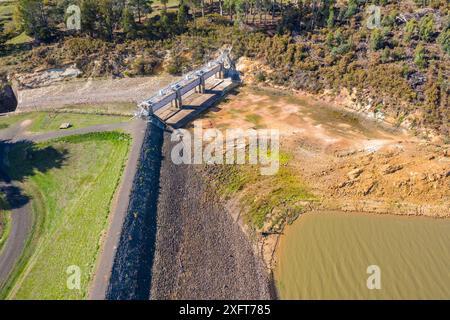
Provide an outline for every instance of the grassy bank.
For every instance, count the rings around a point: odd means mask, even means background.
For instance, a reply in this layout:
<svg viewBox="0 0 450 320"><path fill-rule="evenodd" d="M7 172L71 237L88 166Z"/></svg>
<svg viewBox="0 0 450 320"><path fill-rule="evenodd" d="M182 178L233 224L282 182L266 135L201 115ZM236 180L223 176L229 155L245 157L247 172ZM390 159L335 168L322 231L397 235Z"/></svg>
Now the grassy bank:
<svg viewBox="0 0 450 320"><path fill-rule="evenodd" d="M17 161L10 161L16 164L11 173L14 179L23 181L23 188L32 199L32 204L35 221L33 232L23 256L7 286L3 290L1 297L13 299L83 299L87 297L89 284L92 278L99 249L101 236L105 230L113 196L120 179L127 154L130 140L129 136L118 132L111 132L72 136L32 146L19 145L13 148L10 155ZM66 271L69 266L78 266L81 272L81 290L69 290L66 285L68 277Z"/></svg>
<svg viewBox="0 0 450 320"><path fill-rule="evenodd" d="M209 176L216 180L218 185L219 191L227 198L232 198L237 197L245 210L244 218L245 222L253 228L265 232L273 232L281 230L284 224L294 221L304 210L304 201L314 201L315 198L294 168L291 164L292 156L287 152L281 152L278 156L280 161L280 169L276 174L266 176L261 174L259 166L253 165L227 165L223 166L207 167Z"/></svg>
<svg viewBox="0 0 450 320"><path fill-rule="evenodd" d="M419 217L402 217L390 215L381 215L335 212L317 212L304 215L285 230L277 251L277 267L275 271L275 278L281 299L442 299L448 299L450 295L450 276L448 269L450 262L450 253L448 246L450 239L450 220ZM377 290L370 290L367 285L368 279L374 272L368 272L368 266L379 266L381 288Z"/></svg>
<svg viewBox="0 0 450 320"><path fill-rule="evenodd" d="M96 125L116 123L128 121L130 117L120 116L108 116L92 114L66 113L36 112L29 113L16 114L0 117L0 129L4 129L15 124L24 122L25 121L30 121L26 129L28 131L34 133L41 133L59 130L60 125L63 123L71 123L71 129L77 129Z"/></svg>

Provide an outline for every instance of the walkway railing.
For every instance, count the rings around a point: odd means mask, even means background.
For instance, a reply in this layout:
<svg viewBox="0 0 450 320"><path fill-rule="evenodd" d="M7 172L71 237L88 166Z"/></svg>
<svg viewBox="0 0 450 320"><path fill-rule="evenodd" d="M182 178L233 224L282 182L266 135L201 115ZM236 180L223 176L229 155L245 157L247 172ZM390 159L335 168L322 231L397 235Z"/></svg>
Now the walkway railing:
<svg viewBox="0 0 450 320"><path fill-rule="evenodd" d="M187 74L180 80L162 89L156 94L140 103L139 105L139 110L135 116L148 116L153 114L158 110L169 104L175 102L176 108L181 108L183 95L197 88L199 93L204 93L206 80L216 75L220 78L223 78L225 74L225 62L230 66L232 65L230 57L229 57L231 49L225 49L219 58L218 58L209 62L205 65Z"/></svg>

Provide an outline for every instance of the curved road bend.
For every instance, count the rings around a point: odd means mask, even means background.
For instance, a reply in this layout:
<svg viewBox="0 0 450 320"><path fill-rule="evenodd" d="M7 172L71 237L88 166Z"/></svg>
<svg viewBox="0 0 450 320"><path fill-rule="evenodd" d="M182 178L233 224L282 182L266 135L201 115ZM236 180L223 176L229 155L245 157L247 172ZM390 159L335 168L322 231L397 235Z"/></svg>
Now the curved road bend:
<svg viewBox="0 0 450 320"><path fill-rule="evenodd" d="M10 234L0 254L0 289L6 281L22 253L33 223L30 203L29 202L19 207L11 210L11 217L12 217ZM4 130L0 131L0 140L14 142L22 140L26 140L38 142L78 134L84 134L96 132L105 132L119 129L123 129L133 134L133 139L135 136L136 124L140 120L136 120L132 122L119 123L108 125L98 125L85 128L63 131L58 131L34 135L29 135L24 133L24 129L20 124ZM8 177L1 176L0 188L15 187L13 182L9 181ZM0 166L3 165L3 160L0 156Z"/></svg>
<svg viewBox="0 0 450 320"><path fill-rule="evenodd" d="M28 203L20 207L12 210L11 214L12 218L9 236L0 254L0 288L4 285L20 256L23 250L28 237L29 232L30 232L33 219L32 218L30 204ZM7 184L5 187L9 187Z"/></svg>

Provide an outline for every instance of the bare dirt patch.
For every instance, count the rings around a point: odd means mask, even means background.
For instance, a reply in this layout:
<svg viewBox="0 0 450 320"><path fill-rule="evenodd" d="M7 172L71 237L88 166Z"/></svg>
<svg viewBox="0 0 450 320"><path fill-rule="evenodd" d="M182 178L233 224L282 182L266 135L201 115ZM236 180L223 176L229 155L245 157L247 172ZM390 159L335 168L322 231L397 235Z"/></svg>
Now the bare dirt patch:
<svg viewBox="0 0 450 320"><path fill-rule="evenodd" d="M79 79L49 86L38 88L22 90L18 91L18 111L55 108L60 108L67 105L88 104L99 104L111 102L139 102L150 97L163 87L168 85L177 78L168 75L161 76L134 78L110 79L93 79L83 80Z"/></svg>
<svg viewBox="0 0 450 320"><path fill-rule="evenodd" d="M20 126L23 128L27 127L32 124L32 120L28 119L26 120L25 120L22 122L21 122Z"/></svg>
<svg viewBox="0 0 450 320"><path fill-rule="evenodd" d="M420 140L397 128L391 128L351 113L333 108L325 102L301 95L270 89L244 87L238 95L230 97L229 101L220 105L216 111L206 115L211 126L222 128L267 128L280 129L282 149L291 155L291 159L287 165L294 168L297 173L320 199L323 206L344 210L354 210L387 213L412 214L436 216L448 216L450 212L450 151L448 145L433 144Z"/></svg>

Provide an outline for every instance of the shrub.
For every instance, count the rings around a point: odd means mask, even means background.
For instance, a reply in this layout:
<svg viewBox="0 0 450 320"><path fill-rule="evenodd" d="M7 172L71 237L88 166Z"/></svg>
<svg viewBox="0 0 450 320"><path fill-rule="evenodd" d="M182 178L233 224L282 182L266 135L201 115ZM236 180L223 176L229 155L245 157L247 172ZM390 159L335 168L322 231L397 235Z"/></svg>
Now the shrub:
<svg viewBox="0 0 450 320"><path fill-rule="evenodd" d="M327 27L329 28L333 28L335 24L335 12L334 7L331 7L329 11L329 15L327 19Z"/></svg>
<svg viewBox="0 0 450 320"><path fill-rule="evenodd" d="M358 5L357 0L349 0L346 12L345 13L345 18L349 18L355 15L358 11Z"/></svg>
<svg viewBox="0 0 450 320"><path fill-rule="evenodd" d="M397 47L393 49L391 53L391 56L394 60L395 61L403 60L405 58L405 54L404 49L400 47Z"/></svg>
<svg viewBox="0 0 450 320"><path fill-rule="evenodd" d="M397 14L398 16L398 11L396 10L392 10L392 12L388 15L385 16L382 21L382 25L385 27L389 27L390 28L394 27L396 18Z"/></svg>
<svg viewBox="0 0 450 320"><path fill-rule="evenodd" d="M410 42L412 38L415 34L417 31L418 25L416 20L412 19L406 23L405 30L405 40L406 42Z"/></svg>
<svg viewBox="0 0 450 320"><path fill-rule="evenodd" d="M146 58L140 57L135 60L132 65L131 70L131 75L138 75L142 76L147 75L153 75L155 72L156 68L160 65L160 61L157 59L152 57L148 57Z"/></svg>
<svg viewBox="0 0 450 320"><path fill-rule="evenodd" d="M174 75L181 75L183 72L187 62L185 58L180 55L177 55L170 60L166 67L166 70L169 74Z"/></svg>
<svg viewBox="0 0 450 320"><path fill-rule="evenodd" d="M419 44L416 49L415 51L414 62L419 68L424 69L425 69L427 65L426 56L426 52L424 46L421 44Z"/></svg>
<svg viewBox="0 0 450 320"><path fill-rule="evenodd" d="M384 48L385 44L385 36L383 31L379 29L374 29L371 34L370 41L370 48L373 50L378 50Z"/></svg>
<svg viewBox="0 0 450 320"><path fill-rule="evenodd" d="M390 49L386 47L383 51L381 57L381 61L384 63L388 62L390 58Z"/></svg>
<svg viewBox="0 0 450 320"><path fill-rule="evenodd" d="M88 55L96 53L100 53L106 50L108 46L107 42L98 39L88 38L72 38L65 41L63 51L68 54L69 57L76 58L84 55Z"/></svg>
<svg viewBox="0 0 450 320"><path fill-rule="evenodd" d="M434 32L434 25L433 16L431 15L427 15L420 20L418 28L419 28L419 35L420 39L427 42L431 40L433 36Z"/></svg>

